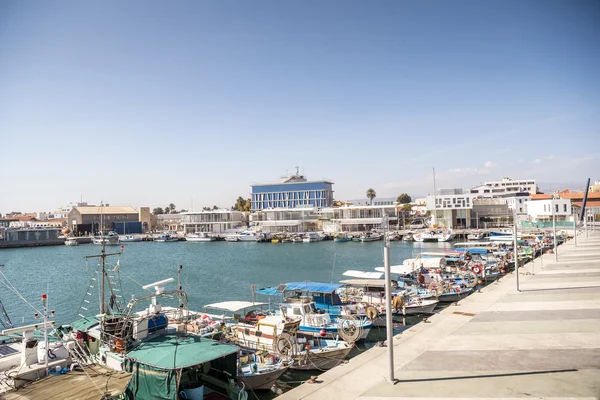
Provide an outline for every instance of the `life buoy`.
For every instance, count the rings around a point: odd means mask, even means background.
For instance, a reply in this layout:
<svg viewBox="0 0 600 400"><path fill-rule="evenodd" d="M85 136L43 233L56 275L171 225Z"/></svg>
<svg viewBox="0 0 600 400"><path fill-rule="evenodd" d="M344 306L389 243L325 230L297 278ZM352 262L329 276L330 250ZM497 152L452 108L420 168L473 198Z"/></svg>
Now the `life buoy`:
<svg viewBox="0 0 600 400"><path fill-rule="evenodd" d="M475 265L472 269L473 273L475 273L477 275L481 273L482 271L481 267L479 265Z"/></svg>

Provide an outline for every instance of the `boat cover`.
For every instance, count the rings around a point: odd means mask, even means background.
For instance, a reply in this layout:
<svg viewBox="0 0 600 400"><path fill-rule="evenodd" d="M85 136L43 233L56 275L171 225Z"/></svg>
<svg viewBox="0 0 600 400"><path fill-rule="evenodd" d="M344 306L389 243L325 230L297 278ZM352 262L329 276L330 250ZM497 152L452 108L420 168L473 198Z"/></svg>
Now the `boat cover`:
<svg viewBox="0 0 600 400"><path fill-rule="evenodd" d="M471 253L472 254L487 254L488 250L487 248L457 248L457 250L459 250Z"/></svg>
<svg viewBox="0 0 600 400"><path fill-rule="evenodd" d="M223 302L206 305L205 304L205 308L234 312L257 306L266 305L267 303L258 302L240 301L227 301Z"/></svg>
<svg viewBox="0 0 600 400"><path fill-rule="evenodd" d="M355 278L370 279L381 279L384 274L381 272L370 272L354 270L347 270L349 271L345 271L342 275L351 277Z"/></svg>

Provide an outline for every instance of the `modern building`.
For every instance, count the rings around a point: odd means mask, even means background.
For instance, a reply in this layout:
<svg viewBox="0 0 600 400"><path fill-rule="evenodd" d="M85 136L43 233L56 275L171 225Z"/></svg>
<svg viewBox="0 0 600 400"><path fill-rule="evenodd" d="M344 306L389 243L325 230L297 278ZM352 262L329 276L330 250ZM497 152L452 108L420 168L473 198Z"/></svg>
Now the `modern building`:
<svg viewBox="0 0 600 400"><path fill-rule="evenodd" d="M25 228L23 229L2 229L2 234L0 238L0 248L23 247L53 245L64 244L64 238L60 240L59 236L62 229L56 228Z"/></svg>
<svg viewBox="0 0 600 400"><path fill-rule="evenodd" d="M157 230L166 230L175 232L179 232L182 228L181 224L182 218L182 214L176 213L178 214L160 214L153 216L155 221L154 226Z"/></svg>
<svg viewBox="0 0 600 400"><path fill-rule="evenodd" d="M137 228L138 224L130 224L137 229L129 229L128 223L139 223L139 213L135 208L127 206L80 206L75 207L68 213L68 220L71 228L76 234L94 233L98 232L102 228L106 230L115 230L122 233L141 233L141 227ZM133 232L135 230L140 232Z"/></svg>
<svg viewBox="0 0 600 400"><path fill-rule="evenodd" d="M348 205L361 206L365 206L369 205L378 206L393 205L397 204L396 199L391 197L389 198L379 198L375 197L372 201L366 198L364 199L347 200L347 201L343 202Z"/></svg>
<svg viewBox="0 0 600 400"><path fill-rule="evenodd" d="M255 212L251 214L250 219L251 224L257 229L266 232L278 233L283 232L295 233L300 232L311 232L319 230L319 209L316 207L297 207L295 208L287 208L267 209Z"/></svg>
<svg viewBox="0 0 600 400"><path fill-rule="evenodd" d="M471 211L473 207L473 198L477 196L471 193L467 193L462 189L438 189L435 195L430 195L426 197L427 210L432 214L432 224L435 225L450 228L465 227L470 226L471 215Z"/></svg>
<svg viewBox="0 0 600 400"><path fill-rule="evenodd" d="M352 205L350 206L324 208L320 210L320 217L322 229L325 233L344 232L353 232L370 231L374 229L378 230L384 228L384 217L387 216L390 228L396 227L398 219L398 212L395 205Z"/></svg>
<svg viewBox="0 0 600 400"><path fill-rule="evenodd" d="M535 223L539 222L544 223L551 223L554 217L558 223L559 222L572 221L572 217L571 200L558 198L551 198L553 199L535 200L526 202L527 212L529 221Z"/></svg>
<svg viewBox="0 0 600 400"><path fill-rule="evenodd" d="M299 174L297 169L296 174L288 177L282 178L280 182L268 184L257 184L251 185L252 191L251 197L252 211L253 212L269 209L292 209L300 207L315 207L320 208L333 206L333 182L325 180L313 181L309 181L303 176Z"/></svg>
<svg viewBox="0 0 600 400"><path fill-rule="evenodd" d="M524 180L520 179L514 180L508 177L504 177L499 181L492 181L484 182L483 185L491 188L493 194L512 193L523 192L527 192L531 194L534 194L538 192L538 187L535 180L530 179ZM481 187L482 185L476 187L472 189L482 190L485 192L486 188Z"/></svg>
<svg viewBox="0 0 600 400"><path fill-rule="evenodd" d="M514 217L514 212L510 212L506 199L500 198L473 198L473 206L470 212L471 219L470 228L483 228L503 226L512 222Z"/></svg>
<svg viewBox="0 0 600 400"><path fill-rule="evenodd" d="M180 224L185 234L199 232L223 233L229 231L233 231L241 229L247 226L246 216L243 212L230 210L210 210L208 211L192 211L180 213L181 217Z"/></svg>

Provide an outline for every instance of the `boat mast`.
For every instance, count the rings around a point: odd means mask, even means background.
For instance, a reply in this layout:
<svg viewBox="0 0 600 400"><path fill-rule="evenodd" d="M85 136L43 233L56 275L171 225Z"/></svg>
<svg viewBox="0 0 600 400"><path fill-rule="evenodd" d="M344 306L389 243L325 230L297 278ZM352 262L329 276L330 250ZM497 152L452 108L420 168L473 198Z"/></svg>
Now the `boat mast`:
<svg viewBox="0 0 600 400"><path fill-rule="evenodd" d="M436 195L436 191L435 172L435 168L432 168L433 172L433 194L434 204L434 208L433 225L437 225L437 212Z"/></svg>

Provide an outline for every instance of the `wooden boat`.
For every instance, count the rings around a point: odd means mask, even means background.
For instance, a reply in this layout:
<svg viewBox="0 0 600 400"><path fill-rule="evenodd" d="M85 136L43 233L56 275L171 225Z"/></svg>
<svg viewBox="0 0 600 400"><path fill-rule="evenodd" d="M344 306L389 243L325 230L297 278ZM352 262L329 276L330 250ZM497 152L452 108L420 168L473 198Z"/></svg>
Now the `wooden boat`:
<svg viewBox="0 0 600 400"><path fill-rule="evenodd" d="M353 347L353 343L348 343L342 340L329 339L299 332L301 318L285 316L284 312L279 315L257 315L256 318L251 316L257 309L266 305L266 303L235 301L216 303L205 306L207 310L214 310L223 313L224 319L226 314L233 315L231 322L227 324L230 331L226 338L242 348L256 351L261 350L275 353L281 357L291 358L294 362L288 367L295 370L327 370L340 364L348 355Z"/></svg>
<svg viewBox="0 0 600 400"><path fill-rule="evenodd" d="M79 245L79 242L74 238L69 238L65 241L65 245L68 246L75 246Z"/></svg>

